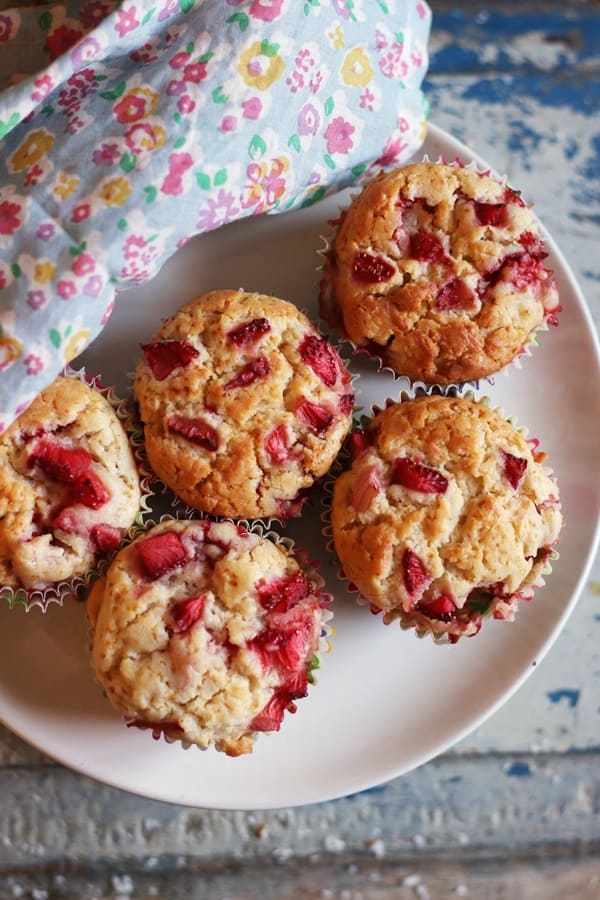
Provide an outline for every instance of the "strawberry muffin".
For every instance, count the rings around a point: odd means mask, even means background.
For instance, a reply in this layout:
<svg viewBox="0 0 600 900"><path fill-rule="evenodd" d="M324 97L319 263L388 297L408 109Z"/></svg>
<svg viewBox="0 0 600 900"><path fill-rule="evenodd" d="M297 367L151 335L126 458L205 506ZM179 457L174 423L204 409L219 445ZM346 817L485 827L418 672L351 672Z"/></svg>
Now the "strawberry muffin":
<svg viewBox="0 0 600 900"><path fill-rule="evenodd" d="M61 376L37 397L28 409L0 437L0 585L14 588L43 589L85 574L95 566L98 557L117 549L126 531L133 523L140 509L140 486L138 473L127 436L112 406L98 391L76 379Z"/></svg>
<svg viewBox="0 0 600 900"><path fill-rule="evenodd" d="M542 458L510 423L480 403L460 397L426 396L390 405L372 418L364 430L353 433L353 465L335 481L331 515L335 548L346 575L375 609L383 611L386 622L398 618L403 626L437 635L447 635L451 642L478 633L483 615L512 620L520 599L531 599L534 586L540 585L562 523L557 484L541 463Z"/></svg>
<svg viewBox="0 0 600 900"><path fill-rule="evenodd" d="M559 308L556 281L542 263L546 255L535 216L515 191L470 168L422 162L379 176L365 188L341 219L338 230L324 263L324 274L321 286L321 315L356 345L364 348L397 373L414 380L443 385L476 380L496 372L522 352L544 320L556 325Z"/></svg>
<svg viewBox="0 0 600 900"><path fill-rule="evenodd" d="M312 577L303 572L292 555L270 541L233 523L208 520L164 521L120 551L103 579L95 583L87 605L92 634L92 661L98 680L115 707L129 720L128 724L205 748L212 744L232 757L252 751L256 733L278 731L285 711L295 712L295 700L306 695L321 636L325 601Z"/></svg>
<svg viewBox="0 0 600 900"><path fill-rule="evenodd" d="M153 470L186 504L208 513L234 518L285 517L299 514L305 492L332 464L350 427L354 397L349 374L333 346L320 336L307 318L292 304L274 297L221 289L195 299L162 325L149 343L142 346L143 354L136 371L135 389L144 425L147 454Z"/></svg>

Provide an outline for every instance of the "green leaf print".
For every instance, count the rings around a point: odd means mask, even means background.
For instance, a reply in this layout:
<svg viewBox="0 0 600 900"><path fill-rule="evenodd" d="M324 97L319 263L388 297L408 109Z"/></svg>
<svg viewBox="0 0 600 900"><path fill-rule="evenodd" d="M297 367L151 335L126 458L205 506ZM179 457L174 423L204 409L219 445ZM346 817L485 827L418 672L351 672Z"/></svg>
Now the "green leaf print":
<svg viewBox="0 0 600 900"><path fill-rule="evenodd" d="M351 170L352 174L357 177L363 174L367 168L366 164L358 164L351 168Z"/></svg>
<svg viewBox="0 0 600 900"><path fill-rule="evenodd" d="M311 206L323 197L325 193L325 186L320 186L315 192L308 197L301 203L301 207L303 208Z"/></svg>
<svg viewBox="0 0 600 900"><path fill-rule="evenodd" d="M52 15L48 10L39 16L38 22L39 26L42 31L47 31L51 28L52 22Z"/></svg>
<svg viewBox="0 0 600 900"><path fill-rule="evenodd" d="M128 173L135 169L136 163L136 158L135 154L131 153L125 152L122 156L119 163L120 167L124 172Z"/></svg>
<svg viewBox="0 0 600 900"><path fill-rule="evenodd" d="M382 11L387 15L389 14L389 8L385 0L378 0L378 3Z"/></svg>
<svg viewBox="0 0 600 900"><path fill-rule="evenodd" d="M20 267L17 263L13 263L10 268L13 275L16 278L20 277L23 273Z"/></svg>
<svg viewBox="0 0 600 900"><path fill-rule="evenodd" d="M179 137L175 142L173 146L174 149L179 149L186 144L186 139L183 137Z"/></svg>
<svg viewBox="0 0 600 900"><path fill-rule="evenodd" d="M211 186L211 180L209 175L203 172L197 172L195 176L197 183L201 188L205 190L209 190Z"/></svg>
<svg viewBox="0 0 600 900"><path fill-rule="evenodd" d="M213 90L211 96L214 103L218 104L222 104L226 102L228 98L226 94L224 93L222 85L220 85Z"/></svg>
<svg viewBox="0 0 600 900"><path fill-rule="evenodd" d="M51 329L49 332L49 337L51 342L56 349L60 348L61 341L61 337L59 332L55 329Z"/></svg>
<svg viewBox="0 0 600 900"><path fill-rule="evenodd" d="M280 45L276 43L271 44L268 40L263 40L261 43L261 54L268 57L275 57L279 51Z"/></svg>
<svg viewBox="0 0 600 900"><path fill-rule="evenodd" d="M156 11L156 7L152 7L146 14L143 18L141 22L142 26L147 24L152 18L154 15Z"/></svg>
<svg viewBox="0 0 600 900"><path fill-rule="evenodd" d="M119 98L125 91L126 87L126 81L122 81L112 89L100 93L100 97L107 100L115 100Z"/></svg>
<svg viewBox="0 0 600 900"><path fill-rule="evenodd" d="M0 140L19 123L19 115L17 112L13 112L7 122L0 120Z"/></svg>
<svg viewBox="0 0 600 900"><path fill-rule="evenodd" d="M331 169L334 170L336 167L335 163L333 159L329 154L325 154L324 157L324 161L327 166Z"/></svg>
<svg viewBox="0 0 600 900"><path fill-rule="evenodd" d="M301 152L301 146L300 139L298 134L293 134L288 141L288 146L294 148L297 152Z"/></svg>
<svg viewBox="0 0 600 900"><path fill-rule="evenodd" d="M143 188L143 191L146 195L146 203L152 203L156 199L157 193L157 187L150 185Z"/></svg>
<svg viewBox="0 0 600 900"><path fill-rule="evenodd" d="M334 107L334 101L332 97L329 97L326 101L324 107L324 109L325 115L329 116L333 111Z"/></svg>
<svg viewBox="0 0 600 900"><path fill-rule="evenodd" d="M185 13L189 12L193 8L195 0L177 0L181 11Z"/></svg>
<svg viewBox="0 0 600 900"><path fill-rule="evenodd" d="M117 225L118 229L124 231L127 227L127 223L126 219L122 218L120 218L117 223Z"/></svg>
<svg viewBox="0 0 600 900"><path fill-rule="evenodd" d="M221 186L226 183L227 179L227 169L223 168L216 172L213 180L215 186Z"/></svg>
<svg viewBox="0 0 600 900"><path fill-rule="evenodd" d="M228 18L226 21L228 24L232 24L237 23L241 31L243 32L247 30L250 21L248 16L244 13L236 13Z"/></svg>
<svg viewBox="0 0 600 900"><path fill-rule="evenodd" d="M252 139L249 145L248 152L251 159L255 160L261 158L265 154L267 147L265 142L260 135L256 134Z"/></svg>

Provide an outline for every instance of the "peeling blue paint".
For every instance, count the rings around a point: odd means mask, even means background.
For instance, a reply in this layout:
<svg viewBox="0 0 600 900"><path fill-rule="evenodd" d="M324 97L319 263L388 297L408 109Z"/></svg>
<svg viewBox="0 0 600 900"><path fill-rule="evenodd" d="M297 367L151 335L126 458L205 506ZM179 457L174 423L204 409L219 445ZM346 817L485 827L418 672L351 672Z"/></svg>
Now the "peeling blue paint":
<svg viewBox="0 0 600 900"><path fill-rule="evenodd" d="M600 134L597 134L593 136L592 135L591 144L593 154L590 158L585 160L584 164L578 168L578 172L581 172L583 177L592 181L593 182L600 178Z"/></svg>
<svg viewBox="0 0 600 900"><path fill-rule="evenodd" d="M527 762L520 761L516 761L510 764L505 770L505 774L510 777L531 777L533 773L532 772L530 766Z"/></svg>
<svg viewBox="0 0 600 900"><path fill-rule="evenodd" d="M483 78L466 88L462 95L463 99L489 104L505 104L510 101L514 102L518 98L527 98L521 104L525 110L530 102L529 98L535 98L535 102L550 108L570 107L586 115L596 115L600 106L600 81L589 80L583 83L576 83L562 80L550 75L533 75L509 77L511 76Z"/></svg>
<svg viewBox="0 0 600 900"><path fill-rule="evenodd" d="M445 782L449 784L453 784L462 782L463 778L459 775L455 775L445 780Z"/></svg>
<svg viewBox="0 0 600 900"><path fill-rule="evenodd" d="M559 703L561 700L566 699L570 708L576 708L580 698L580 690L564 688L548 692L547 695L550 701L554 704Z"/></svg>

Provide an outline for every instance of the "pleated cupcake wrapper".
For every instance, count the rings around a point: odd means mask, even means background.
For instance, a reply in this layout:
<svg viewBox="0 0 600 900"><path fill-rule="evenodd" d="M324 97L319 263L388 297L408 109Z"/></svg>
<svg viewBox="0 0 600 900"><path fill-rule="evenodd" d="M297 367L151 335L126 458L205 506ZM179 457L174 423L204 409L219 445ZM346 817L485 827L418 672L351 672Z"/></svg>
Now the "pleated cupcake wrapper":
<svg viewBox="0 0 600 900"><path fill-rule="evenodd" d="M390 374L399 385L401 390L408 389L412 386L444 390L449 387L455 387L459 393L470 390L479 390L482 383L493 385L498 375L507 376L512 368L521 369L523 358L531 356L533 349L541 344L541 335L549 330L548 318L546 314L540 324L530 332L524 344L513 358L497 371L480 379L457 382L451 385L443 385L415 380L413 381L405 375L398 374L395 370L385 364L383 359L339 332L339 342L351 346L353 356L365 356L377 365L377 372ZM368 185L377 178L380 173L375 173L372 178L363 182L360 191L352 191L346 204L338 206L338 217L329 221L329 231L320 235L323 245L316 254L323 260L317 267L317 272L324 274L324 261L331 253L339 222L354 202ZM428 163L443 164L472 170L482 175L488 175L503 186L508 186L508 179L506 175L501 176L489 169L483 169L473 160L465 165L458 157L448 162L442 155L433 161L426 153L419 162ZM544 240L544 228L535 216L541 239Z"/></svg>
<svg viewBox="0 0 600 900"><path fill-rule="evenodd" d="M411 614L403 611L393 611L385 612L377 607L363 595L355 584L348 579L343 570L343 565L336 552L333 536L331 513L335 483L337 479L352 464L350 449L347 443L326 479L323 487L321 521L327 549L337 570L336 575L337 580L360 607L368 607L373 615L380 615L386 626L396 622L403 631L411 631L419 638L430 637L438 644L451 644L448 633L435 630L441 625L437 620L423 621L410 618ZM517 430L535 452L539 444L538 439L529 437L527 428L516 424L514 417L507 417L501 407L494 406L488 396L477 397L472 389L466 389L462 395L457 386L421 385L413 384L410 388L400 392L399 399L387 398L381 403L371 405L371 415L364 415L356 424L356 429L361 428L366 419L370 420L389 407L398 403L408 402L421 396L452 396L476 402L498 414ZM490 618L500 618L512 622L518 609L519 601L528 602L533 599L535 590L545 585L545 577L552 572L552 563L560 557L554 545L543 563L533 569L520 591L505 601L497 598L497 602L492 601L489 609L480 616L481 622ZM546 466L542 466L545 473L557 484L553 470ZM496 610L505 614L494 616Z"/></svg>
<svg viewBox="0 0 600 900"><path fill-rule="evenodd" d="M131 540L138 538L157 525L173 521L209 520L218 523L227 522L270 541L285 552L287 556L292 556L313 587L315 595L321 599L320 607L322 612L321 633L318 646L315 652L316 664L312 667L308 682L314 690L317 680L314 674L319 669L322 656L331 652L335 628L333 624L333 596L325 590L325 582L318 570L321 565L320 561L310 559L309 555L305 549L297 546L290 537L281 535L269 527L267 523L256 520L242 520L204 515L193 509L193 516L180 514L176 516L163 515L156 520L150 519L133 527ZM126 726L151 732L154 741L162 739L169 744L179 744L185 751L193 747L199 750L208 750L212 745L202 747L166 733L161 728L153 728L149 722L147 728L133 724L137 721L134 717L122 716ZM89 660L95 682L104 693L104 689L96 677L90 653ZM274 733L266 732L256 732L263 737L267 737ZM285 727L285 715L282 727ZM90 628L90 645L92 637Z"/></svg>
<svg viewBox="0 0 600 900"><path fill-rule="evenodd" d="M120 397L111 386L104 385L100 375L89 375L84 368L76 370L67 365L61 374L66 377L78 380L99 393L106 399L116 414L127 435L139 475L140 491L140 508L133 523L125 533L121 543L117 549L99 557L96 564L84 573L42 588L29 588L6 585L0 587L0 602L6 601L11 609L15 605L21 605L28 611L34 607L39 607L44 613L52 602L62 605L65 600L81 598L97 578L104 574L119 549L132 540L137 529L141 528L151 511L149 500L153 493L151 482L152 474L147 464L143 450L143 435L139 427L139 422L129 401Z"/></svg>

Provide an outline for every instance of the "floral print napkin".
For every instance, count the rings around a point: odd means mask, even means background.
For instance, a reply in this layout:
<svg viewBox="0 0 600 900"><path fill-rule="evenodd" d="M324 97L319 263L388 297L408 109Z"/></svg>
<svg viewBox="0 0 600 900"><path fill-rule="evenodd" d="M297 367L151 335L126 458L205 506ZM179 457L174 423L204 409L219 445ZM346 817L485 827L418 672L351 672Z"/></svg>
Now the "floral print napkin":
<svg viewBox="0 0 600 900"><path fill-rule="evenodd" d="M326 194L409 158L423 142L425 113L421 84L426 70L430 12L423 0L125 0L119 5L112 0L67 0L60 4L0 8L0 431L5 429L62 368L98 335L111 313L117 292L148 278L190 237L252 214L285 212L316 202Z"/></svg>

